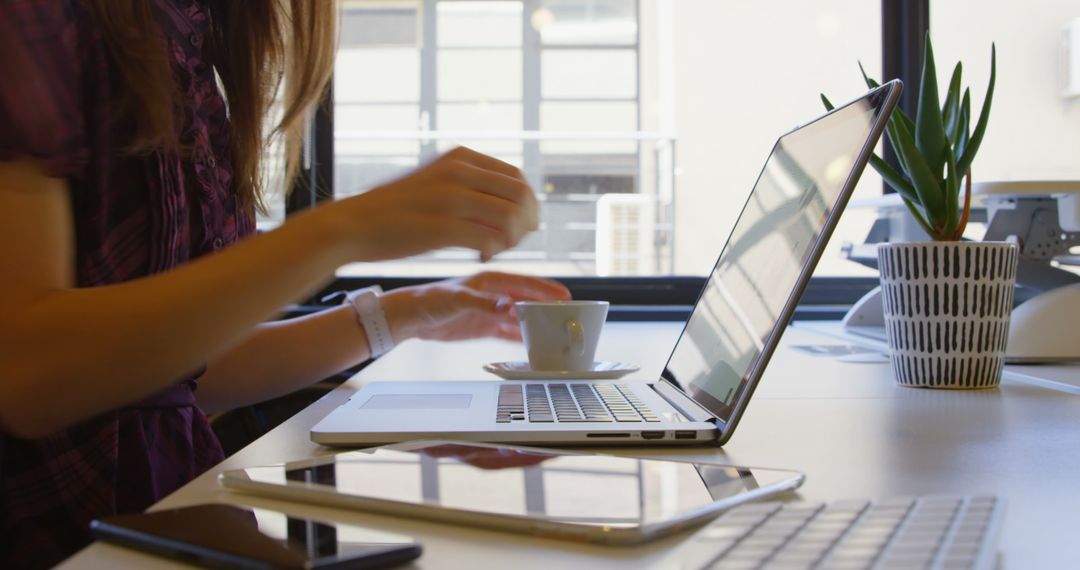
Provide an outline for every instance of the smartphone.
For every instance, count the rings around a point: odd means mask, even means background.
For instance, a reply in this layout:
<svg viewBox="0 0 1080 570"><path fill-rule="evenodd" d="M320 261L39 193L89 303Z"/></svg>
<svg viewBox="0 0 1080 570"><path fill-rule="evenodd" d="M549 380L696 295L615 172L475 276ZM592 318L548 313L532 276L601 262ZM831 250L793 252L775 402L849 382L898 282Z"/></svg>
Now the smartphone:
<svg viewBox="0 0 1080 570"><path fill-rule="evenodd" d="M140 514L113 516L91 522L91 531L97 539L211 568L278 569L367 569L382 568L413 560L421 554L421 546L407 537L346 524L306 519L267 509L217 504L205 504Z"/></svg>

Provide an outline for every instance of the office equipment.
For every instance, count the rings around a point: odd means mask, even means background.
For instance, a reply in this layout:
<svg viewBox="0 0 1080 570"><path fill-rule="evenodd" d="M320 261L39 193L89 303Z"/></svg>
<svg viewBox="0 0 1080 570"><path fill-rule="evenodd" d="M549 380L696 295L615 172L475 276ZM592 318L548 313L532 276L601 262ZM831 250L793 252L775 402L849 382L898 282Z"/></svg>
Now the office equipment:
<svg viewBox="0 0 1080 570"><path fill-rule="evenodd" d="M91 532L99 539L173 559L209 567L227 568L370 569L394 566L418 558L422 548L407 537L345 524L307 519L264 508L244 508L223 504L203 504L153 512L119 515L91 522Z"/></svg>
<svg viewBox="0 0 1080 570"><path fill-rule="evenodd" d="M988 208L989 220L985 239L1006 239L1010 234L1020 238L1021 254L1042 265L1040 272L1027 276L1018 273L1017 283L1039 292L1015 308L1011 322L1006 356L1008 361L1018 363L1080 361L1080 343L1069 342L1076 323L1080 321L1080 276L1061 267L1080 264L1080 258L1069 253L1071 248L1080 245L1080 182L1060 181L1016 181L1012 182L988 182L977 184L975 190ZM1057 273L1067 274L1060 280L1049 276Z"/></svg>
<svg viewBox="0 0 1080 570"><path fill-rule="evenodd" d="M227 488L288 499L487 528L598 543L631 544L655 539L705 522L726 509L748 501L766 498L800 486L804 476L794 471L739 467L708 462L630 458L519 447L434 441L413 442L333 455L305 461L224 471L220 479Z"/></svg>
<svg viewBox="0 0 1080 570"><path fill-rule="evenodd" d="M1064 267L1080 264L1080 257L1070 254L1070 249L1080 245L1080 182L1062 181L975 182L973 193L979 204L979 217L988 223L982 241L1018 240L1021 249L1017 277L1017 299L1022 302L1013 310L1006 356L1007 361L1017 363L1080 361L1080 344L1071 341L1070 324L1080 321L1080 276ZM903 220L903 206L897 195L867 204L878 207L881 213L865 244L847 247L848 256L854 261L876 268L876 247L879 242L921 240ZM886 341L879 288L875 288L852 306L843 319L844 328L850 333Z"/></svg>
<svg viewBox="0 0 1080 570"><path fill-rule="evenodd" d="M1007 354L1007 362L1018 363L1080 362L1080 343L1076 337L1077 325L1080 321L1080 284L1071 284L1042 293L1026 301L1014 309L1010 325Z"/></svg>
<svg viewBox="0 0 1080 570"><path fill-rule="evenodd" d="M667 377L652 383L622 382L607 396L588 383L571 388L562 382L536 383L536 401L561 399L567 415L551 414L550 403L539 421L530 421L529 398L499 393L499 382L372 382L316 425L311 432L312 441L329 445L371 444L433 437L523 443L576 444L724 444L732 435L837 221L874 148L900 93L900 83L893 81L779 138L771 153L666 365ZM635 419L627 412L647 408L658 422Z"/></svg>
<svg viewBox="0 0 1080 570"><path fill-rule="evenodd" d="M775 568L930 569L988 570L995 567L997 537L1003 510L1001 501L992 496L922 496L879 501L848 500L825 503L760 503L740 506L727 512L695 535L688 545L675 554L678 567L686 570L708 568Z"/></svg>

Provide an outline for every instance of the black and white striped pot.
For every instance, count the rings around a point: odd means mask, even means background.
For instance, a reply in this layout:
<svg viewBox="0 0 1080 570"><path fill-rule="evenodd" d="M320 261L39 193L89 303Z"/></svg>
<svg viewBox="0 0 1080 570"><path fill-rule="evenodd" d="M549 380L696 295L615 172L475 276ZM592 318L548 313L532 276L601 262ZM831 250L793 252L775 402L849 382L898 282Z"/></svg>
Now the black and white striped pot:
<svg viewBox="0 0 1080 570"><path fill-rule="evenodd" d="M1003 366L1015 286L1018 252L1016 244L1001 242L926 242L922 243L887 243L879 246L878 255L885 320L891 360L897 382L905 386L960 389L994 388L999 384Z"/></svg>

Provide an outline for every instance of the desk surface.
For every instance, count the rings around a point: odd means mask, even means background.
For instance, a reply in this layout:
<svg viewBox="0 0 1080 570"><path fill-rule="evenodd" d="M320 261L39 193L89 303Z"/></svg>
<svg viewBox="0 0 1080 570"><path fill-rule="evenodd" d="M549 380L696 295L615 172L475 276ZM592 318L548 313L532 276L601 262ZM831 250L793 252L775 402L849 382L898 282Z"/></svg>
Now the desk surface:
<svg viewBox="0 0 1080 570"><path fill-rule="evenodd" d="M897 387L885 362L850 363L796 349L800 345L834 345L843 342L806 328L789 328L733 439L724 448L603 450L623 454L707 459L747 465L795 468L807 474L806 484L791 498L823 501L860 497L876 499L906 495L944 493L993 493L1008 501L1000 543L1002 568L1080 568L1080 544L1075 537L1080 525L1080 495L1075 488L1080 469L1080 395L1006 378L1000 389L974 392L925 390ZM424 554L414 565L425 568L502 567L527 568L677 568L678 550L690 533L631 548L588 545L277 501L226 492L214 480L221 470L316 456L331 451L309 442L308 429L367 380L494 378L479 369L487 361L524 359L523 348L509 342L484 340L450 344L408 341L363 371L349 382L153 507L159 509L210 501L273 507L298 515L320 516L414 536L424 545ZM656 378L681 330L681 323L608 323L597 358L639 363L637 378ZM68 560L62 568L185 567L109 545L94 544Z"/></svg>

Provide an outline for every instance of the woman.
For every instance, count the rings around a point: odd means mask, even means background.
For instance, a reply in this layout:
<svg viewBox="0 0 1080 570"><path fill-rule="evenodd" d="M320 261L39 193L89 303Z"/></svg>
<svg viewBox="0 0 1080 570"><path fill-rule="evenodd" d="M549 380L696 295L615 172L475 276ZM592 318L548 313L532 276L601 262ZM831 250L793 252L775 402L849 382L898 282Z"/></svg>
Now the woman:
<svg viewBox="0 0 1080 570"><path fill-rule="evenodd" d="M285 139L289 164L296 165L300 119L325 88L333 60L334 2L302 0L3 0L0 9L0 327L0 511L3 542L0 567L36 567L54 564L88 542L87 525L95 517L142 510L222 459L222 452L203 415L283 394L369 358L372 350L352 306L346 305L307 318L264 324L280 308L319 290L343 263L404 257L447 246L471 247L486 261L537 227L537 202L518 170L490 157L460 148L403 178L358 196L312 209L271 232L253 237L254 211L262 205L260 166L268 131ZM510 300L569 297L562 285L539 279L490 273L391 292L380 299L394 342L412 337L454 339L484 336L518 338ZM280 124L266 122L279 83L284 106Z"/></svg>

